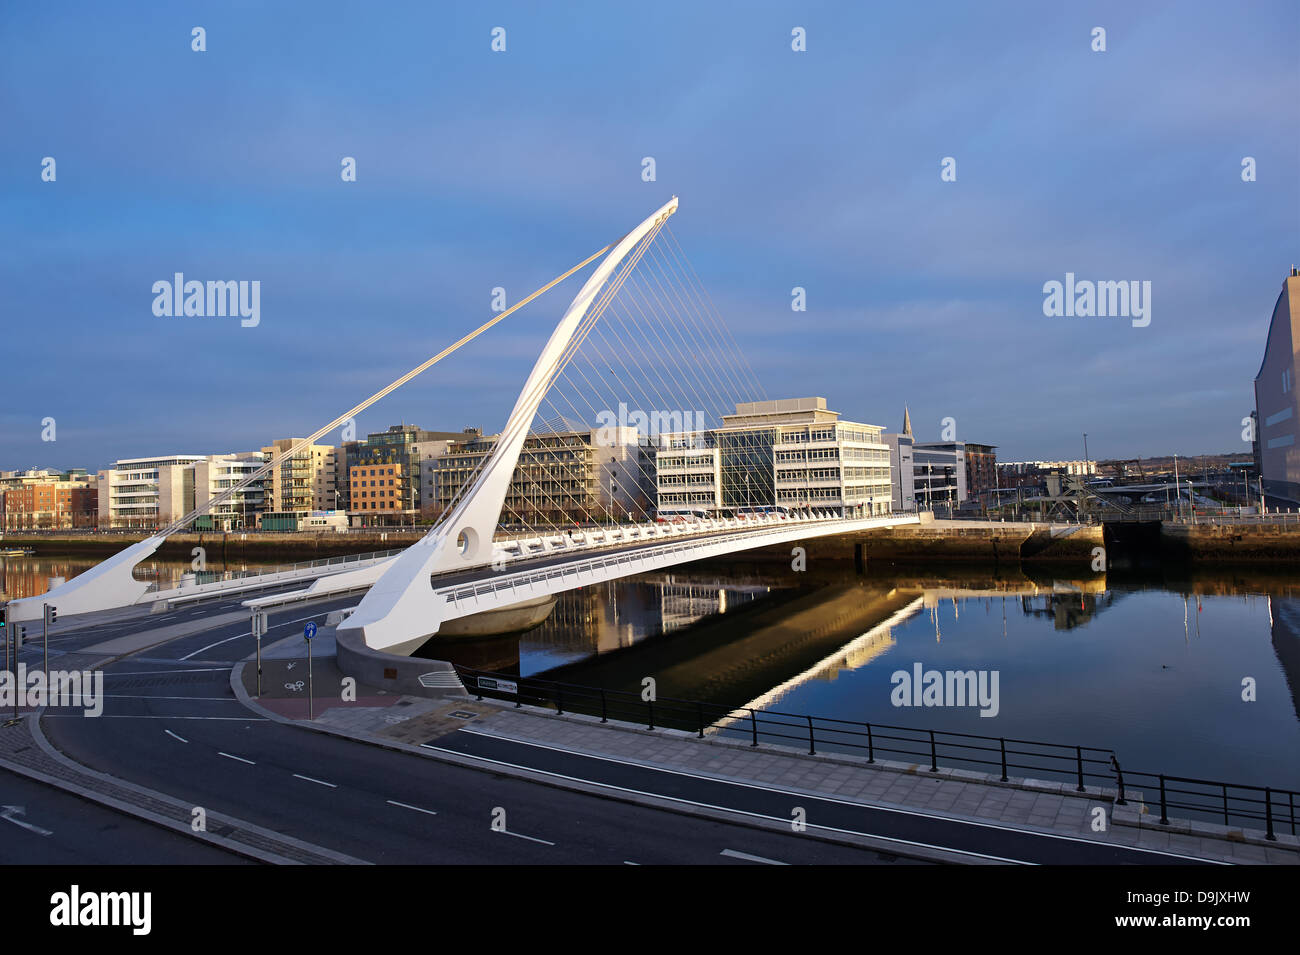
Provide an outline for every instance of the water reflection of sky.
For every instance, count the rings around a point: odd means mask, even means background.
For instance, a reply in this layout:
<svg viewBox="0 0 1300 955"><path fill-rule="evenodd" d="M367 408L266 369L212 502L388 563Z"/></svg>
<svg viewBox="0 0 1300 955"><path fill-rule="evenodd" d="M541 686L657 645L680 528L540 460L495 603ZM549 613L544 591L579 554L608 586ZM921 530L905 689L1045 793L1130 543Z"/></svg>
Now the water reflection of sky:
<svg viewBox="0 0 1300 955"><path fill-rule="evenodd" d="M860 667L843 666L791 687L771 708L840 718L1110 748L1129 769L1261 783L1300 790L1300 719L1293 688L1299 682L1300 630L1282 623L1283 611L1299 622L1295 599L1275 601L1272 624L1268 597L1184 597L1167 591L1146 591L1109 593L1104 610L1073 629L1054 628L1051 617L1026 613L1017 598L958 599L925 609L891 631L892 641ZM998 670L1001 708L996 718L981 717L977 708L896 707L891 704L892 676L897 670L911 671L916 662L928 670ZM1256 702L1242 701L1242 681L1249 677L1256 682Z"/></svg>

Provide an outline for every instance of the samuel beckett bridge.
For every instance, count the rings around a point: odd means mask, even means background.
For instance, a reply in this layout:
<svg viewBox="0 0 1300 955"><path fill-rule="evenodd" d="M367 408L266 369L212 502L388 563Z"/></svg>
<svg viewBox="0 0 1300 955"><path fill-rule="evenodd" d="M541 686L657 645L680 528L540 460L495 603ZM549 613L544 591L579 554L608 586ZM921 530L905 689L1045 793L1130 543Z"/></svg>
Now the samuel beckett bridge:
<svg viewBox="0 0 1300 955"><path fill-rule="evenodd" d="M890 514L887 459L877 459L875 494L831 492L812 483L840 483L834 426L807 434L808 451L807 496L794 507L776 506L782 480L773 443L772 428L711 432L704 426L765 395L667 223L679 206L675 197L621 239L605 247L272 459L242 481L168 527L38 597L10 602L10 620L39 620L44 603L56 607L60 618L138 605L159 611L217 595L278 589L243 602L252 610L293 601L361 594L358 605L338 624L339 638L359 636L370 649L408 655L452 620L541 601L566 590L756 548L916 521ZM400 552L307 566L292 571L156 590L133 576L133 567L156 551L166 538L423 372L603 255L555 327L499 434L449 451L439 473L441 516L421 541ZM666 494L657 470L663 455L690 461L674 492ZM683 502L668 521L658 505L666 498ZM680 422L682 430L662 431L655 424ZM709 436L726 433L727 446Z"/></svg>

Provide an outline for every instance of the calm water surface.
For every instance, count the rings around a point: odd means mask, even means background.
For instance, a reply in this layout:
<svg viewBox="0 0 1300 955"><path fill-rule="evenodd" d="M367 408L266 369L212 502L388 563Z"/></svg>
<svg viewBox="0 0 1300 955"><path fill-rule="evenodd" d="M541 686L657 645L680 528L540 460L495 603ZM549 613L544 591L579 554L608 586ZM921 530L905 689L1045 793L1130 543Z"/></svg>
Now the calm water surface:
<svg viewBox="0 0 1300 955"><path fill-rule="evenodd" d="M525 634L481 640L433 640L421 654L482 668L639 692L645 676L655 677L659 696L703 700L740 708L748 704L791 713L1111 748L1132 769L1300 789L1300 575L1248 571L1176 580L1073 579L982 569L929 568L810 576L757 566L731 565L633 578L562 594L549 621ZM974 707L894 707L891 676L918 663L925 669L998 671L999 713L987 719ZM73 576L94 563L87 559L18 558L0 560L0 589L6 598L42 593L48 576ZM136 573L171 581L190 569L188 561L153 561ZM1254 680L1256 701L1243 702L1243 680ZM252 562L209 570L257 569Z"/></svg>

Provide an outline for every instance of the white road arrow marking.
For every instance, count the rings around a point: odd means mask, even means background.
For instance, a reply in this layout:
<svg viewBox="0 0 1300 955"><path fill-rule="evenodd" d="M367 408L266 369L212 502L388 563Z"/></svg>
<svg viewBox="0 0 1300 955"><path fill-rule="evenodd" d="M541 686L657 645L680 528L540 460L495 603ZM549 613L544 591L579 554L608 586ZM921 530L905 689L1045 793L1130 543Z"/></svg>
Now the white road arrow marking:
<svg viewBox="0 0 1300 955"><path fill-rule="evenodd" d="M33 825L15 818L13 816L25 814L25 807L17 806L2 806L0 809L0 818L33 832L43 836L48 836L52 834L51 831Z"/></svg>

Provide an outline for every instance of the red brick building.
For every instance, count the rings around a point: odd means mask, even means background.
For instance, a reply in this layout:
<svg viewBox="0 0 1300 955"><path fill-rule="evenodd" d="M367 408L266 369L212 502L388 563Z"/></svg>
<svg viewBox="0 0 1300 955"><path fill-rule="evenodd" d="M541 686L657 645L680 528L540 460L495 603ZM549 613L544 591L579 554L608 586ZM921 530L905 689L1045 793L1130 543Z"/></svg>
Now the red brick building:
<svg viewBox="0 0 1300 955"><path fill-rule="evenodd" d="M86 477L46 472L27 472L0 477L0 529L11 532L16 531L94 527L97 521L97 489L92 480Z"/></svg>

